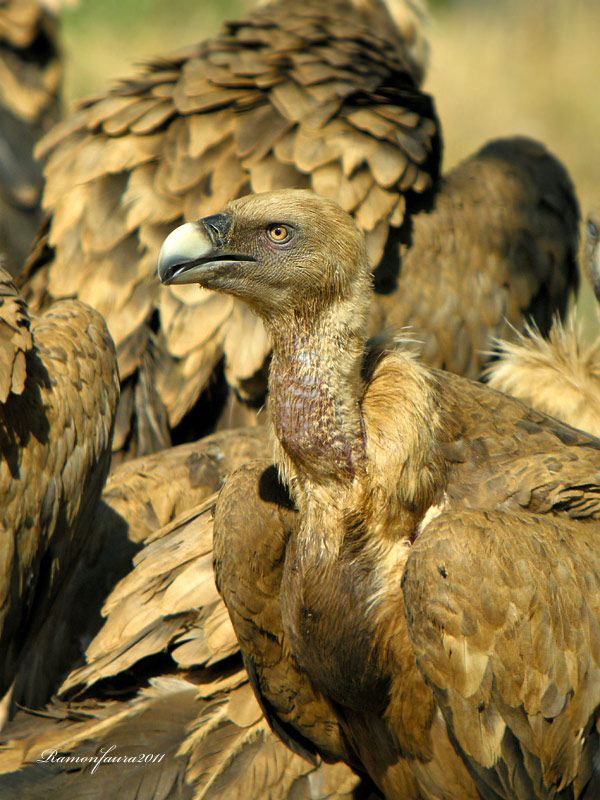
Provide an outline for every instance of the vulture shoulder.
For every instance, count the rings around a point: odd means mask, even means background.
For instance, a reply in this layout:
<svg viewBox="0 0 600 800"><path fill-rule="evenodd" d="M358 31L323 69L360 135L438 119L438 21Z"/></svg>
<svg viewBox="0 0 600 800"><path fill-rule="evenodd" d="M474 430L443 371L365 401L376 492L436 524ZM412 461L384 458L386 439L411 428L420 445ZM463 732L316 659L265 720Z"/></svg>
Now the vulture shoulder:
<svg viewBox="0 0 600 800"><path fill-rule="evenodd" d="M0 6L0 251L4 254L8 271L14 275L21 269L41 218L42 166L34 159L33 152L36 143L58 119L60 112L58 94L62 71L57 44L55 20L39 0L5 0Z"/></svg>
<svg viewBox="0 0 600 800"><path fill-rule="evenodd" d="M449 398L453 382L462 412L467 414L470 430L463 428L449 455L453 461L442 500L425 514L406 559L401 582L409 636L418 664L446 721L449 731L482 796L498 798L549 798L566 786L576 798L593 798L600 786L595 756L599 743L597 729L600 694L600 546L600 441L503 396L445 375L441 390Z"/></svg>
<svg viewBox="0 0 600 800"><path fill-rule="evenodd" d="M180 287L159 292L153 276L156 253L166 234L184 220L216 211L229 199L254 191L294 186L307 187L339 201L366 233L373 264L381 260L390 227L402 224L410 198L428 197L437 179L441 154L439 127L432 99L418 88L425 67L419 54L424 48L419 16L409 0L389 4L401 13L398 24L392 20L384 2L282 0L255 8L247 18L226 22L220 35L180 54L154 61L139 78L128 80L106 94L84 103L78 113L55 128L37 151L46 158L44 205L50 216L26 276L28 299L37 307L56 297L75 296L95 306L104 316L116 343L123 387L114 448L135 455L163 448L185 432L195 438L209 427L206 410L215 400L214 384L229 383L250 405L262 404L266 387L265 363L271 348L262 324L239 302ZM191 411L201 395L201 409Z"/></svg>
<svg viewBox="0 0 600 800"><path fill-rule="evenodd" d="M351 218L333 203L301 190L254 195L231 202L218 214L178 229L167 238L159 255L158 276L167 284L193 283L241 298L264 320L274 344L269 376L269 405L276 463L298 512L290 522L266 507L261 488L234 493L238 472L225 485L215 512L217 578L247 663L259 665L253 687L276 725L289 721L289 703L304 682L334 710L342 741L350 743L352 756L329 753L363 769L387 798L478 797L548 800L563 791L582 800L596 796L600 774L596 761L600 700L597 585L600 580L600 441L479 383L425 366L389 341L367 346L369 268L364 240ZM296 717L291 722L320 751L318 738ZM260 538L253 529L257 506L263 509ZM253 556L243 550L246 536Z"/></svg>
<svg viewBox="0 0 600 800"><path fill-rule="evenodd" d="M3 296L0 308L3 352L2 389L9 392L0 404L0 546L2 569L0 580L0 648L3 654L0 682L4 696L15 678L19 687L22 659L34 658L36 638L61 586L85 550L90 521L109 469L111 439L119 390L115 350L104 321L94 309L73 299L56 303L44 314L31 320L23 302L5 274L0 290ZM23 696L16 687L12 699L31 703L48 689L43 671L38 673L38 685Z"/></svg>
<svg viewBox="0 0 600 800"><path fill-rule="evenodd" d="M546 338L534 326L526 326L524 333L519 335L516 341L499 340L495 343L500 357L491 363L484 372L491 386L512 395L545 412L596 435L600 435L600 340L587 344L582 334L581 326L572 314L565 324L556 318ZM600 300L600 209L592 209L587 218L587 231L584 252L584 266L597 299Z"/></svg>

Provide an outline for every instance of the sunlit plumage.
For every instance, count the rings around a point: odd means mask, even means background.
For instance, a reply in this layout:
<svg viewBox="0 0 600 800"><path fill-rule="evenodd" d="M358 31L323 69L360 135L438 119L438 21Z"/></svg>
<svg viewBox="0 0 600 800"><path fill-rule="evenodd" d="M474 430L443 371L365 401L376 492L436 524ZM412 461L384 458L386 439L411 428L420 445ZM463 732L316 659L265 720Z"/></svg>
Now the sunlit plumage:
<svg viewBox="0 0 600 800"><path fill-rule="evenodd" d="M575 798L595 798L600 786L596 760L600 698L599 621L600 442L481 384L429 368L388 341L366 345L370 277L363 238L348 216L334 204L308 193L285 191L252 196L229 203L220 213L170 235L159 256L159 275L165 283L197 282L205 288L236 295L261 315L273 342L268 395L277 469L289 488L280 485L268 458L242 468L226 481L215 510L215 566L218 585L230 614L253 686L275 731L291 746L314 751L366 771L387 798L553 798L563 789ZM282 243L269 234L280 224L290 233Z"/></svg>

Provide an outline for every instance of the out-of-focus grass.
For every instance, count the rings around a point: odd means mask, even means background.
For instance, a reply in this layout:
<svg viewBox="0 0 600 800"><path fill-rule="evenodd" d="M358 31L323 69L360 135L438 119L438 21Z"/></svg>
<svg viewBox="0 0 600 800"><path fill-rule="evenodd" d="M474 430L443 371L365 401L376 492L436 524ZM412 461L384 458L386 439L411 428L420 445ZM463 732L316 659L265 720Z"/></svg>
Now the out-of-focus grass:
<svg viewBox="0 0 600 800"><path fill-rule="evenodd" d="M521 132L539 138L565 162L577 183L583 206L588 205L600 187L600 93L600 3L596 0L564 0L560 2L524 0L519 3L480 4L471 10L463 5L454 13L439 13L430 29L431 63L426 87L434 94L444 131L447 161L452 162L472 151L484 140L493 136Z"/></svg>
<svg viewBox="0 0 600 800"><path fill-rule="evenodd" d="M500 135L525 134L541 140L565 163L574 181L584 213L600 196L600 0L436 0L432 7L428 35L432 48L426 88L434 95L444 132L446 169L478 148L485 141ZM63 11L62 20L66 62L66 95L69 101L105 88L119 78L136 73L135 64L204 39L218 31L220 20L251 12L251 0L83 0L77 9ZM590 295L585 292L581 309L588 335L597 335L599 329Z"/></svg>
<svg viewBox="0 0 600 800"><path fill-rule="evenodd" d="M253 5L252 0L81 0L76 7L63 10L60 17L63 48L66 62L64 92L67 101L71 103L84 96L103 90L120 78L135 75L139 64L210 37L218 31L222 20L240 15Z"/></svg>

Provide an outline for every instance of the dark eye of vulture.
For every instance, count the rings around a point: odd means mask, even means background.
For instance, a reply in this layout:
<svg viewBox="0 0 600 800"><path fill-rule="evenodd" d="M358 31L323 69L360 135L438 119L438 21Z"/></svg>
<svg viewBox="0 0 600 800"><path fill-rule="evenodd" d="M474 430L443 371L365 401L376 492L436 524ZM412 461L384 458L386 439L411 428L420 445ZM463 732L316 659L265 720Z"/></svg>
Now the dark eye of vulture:
<svg viewBox="0 0 600 800"><path fill-rule="evenodd" d="M273 513L256 538L245 540L277 490L264 464L235 473L225 484L215 510L214 558L217 581L239 639L253 686L275 730L289 743L300 735L327 758L341 758L368 774L387 798L530 798L549 800L569 788L570 796L587 800L599 796L600 638L600 442L483 385L426 367L389 340L367 345L366 324L370 299L370 276L363 237L350 218L333 203L306 192L282 191L247 197L228 204L220 215L175 230L162 246L158 269L162 282L192 282L242 298L264 319L274 347L269 376L269 410L275 436L275 460L299 512L291 530ZM309 686L328 707L342 733L342 743L322 736L300 699ZM271 238L286 237L283 227L294 232L283 247Z"/></svg>
<svg viewBox="0 0 600 800"><path fill-rule="evenodd" d="M287 243L292 239L294 231L291 225L287 226L285 225L273 224L267 228L267 234L270 240L281 245Z"/></svg>

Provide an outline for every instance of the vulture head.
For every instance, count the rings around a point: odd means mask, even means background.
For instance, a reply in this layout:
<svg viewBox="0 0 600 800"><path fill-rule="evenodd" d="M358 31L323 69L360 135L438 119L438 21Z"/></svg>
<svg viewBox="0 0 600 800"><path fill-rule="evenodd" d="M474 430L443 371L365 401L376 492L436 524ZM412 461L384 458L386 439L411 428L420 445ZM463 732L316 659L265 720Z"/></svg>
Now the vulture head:
<svg viewBox="0 0 600 800"><path fill-rule="evenodd" d="M364 307L367 314L371 280L364 237L350 216L334 202L304 190L280 190L242 197L227 204L222 212L178 227L164 241L158 258L158 275L163 284L197 283L204 288L228 293L242 299L272 326L289 314L309 315L346 300Z"/></svg>

